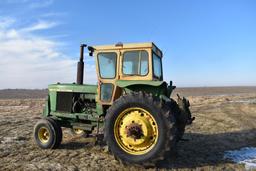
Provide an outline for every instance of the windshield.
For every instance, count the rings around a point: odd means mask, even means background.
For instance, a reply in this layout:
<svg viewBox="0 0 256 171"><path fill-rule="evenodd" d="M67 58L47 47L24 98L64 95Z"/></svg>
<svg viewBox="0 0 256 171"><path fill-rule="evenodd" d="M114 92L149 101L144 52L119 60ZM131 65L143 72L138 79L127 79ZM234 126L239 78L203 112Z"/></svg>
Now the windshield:
<svg viewBox="0 0 256 171"><path fill-rule="evenodd" d="M98 56L99 70L100 76L101 78L105 78L109 79L111 78L115 78L116 74L116 66L117 54L113 52L108 52L110 53L99 53Z"/></svg>
<svg viewBox="0 0 256 171"><path fill-rule="evenodd" d="M142 50L140 51L133 51L125 52L124 54L123 61L123 65L122 70L123 74L128 75L139 75L144 76L148 74L148 55L147 51L142 51Z"/></svg>
<svg viewBox="0 0 256 171"><path fill-rule="evenodd" d="M154 77L161 78L162 78L162 71L161 58L159 57L154 53L153 54L153 67L154 71L153 74L154 72Z"/></svg>

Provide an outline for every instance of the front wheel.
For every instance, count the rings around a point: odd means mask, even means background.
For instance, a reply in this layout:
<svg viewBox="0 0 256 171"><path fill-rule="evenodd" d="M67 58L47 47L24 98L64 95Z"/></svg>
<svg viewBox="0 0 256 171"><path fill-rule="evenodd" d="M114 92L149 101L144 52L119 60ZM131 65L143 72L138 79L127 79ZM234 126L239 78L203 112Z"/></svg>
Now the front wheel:
<svg viewBox="0 0 256 171"><path fill-rule="evenodd" d="M175 120L172 114L164 104L162 104L159 98L140 92L141 93L134 93L120 97L112 106L108 109L105 122L105 138L110 150L116 158L121 159L125 163L139 164L145 166L154 164L160 160L164 159L165 155L175 148L175 141L176 143L175 134L176 129L175 126Z"/></svg>
<svg viewBox="0 0 256 171"><path fill-rule="evenodd" d="M62 132L61 128L58 123L54 120L50 118L45 118L40 120L36 123L36 124L34 128L34 137L35 141L40 148L47 149L52 149L57 148L60 144L62 140Z"/></svg>

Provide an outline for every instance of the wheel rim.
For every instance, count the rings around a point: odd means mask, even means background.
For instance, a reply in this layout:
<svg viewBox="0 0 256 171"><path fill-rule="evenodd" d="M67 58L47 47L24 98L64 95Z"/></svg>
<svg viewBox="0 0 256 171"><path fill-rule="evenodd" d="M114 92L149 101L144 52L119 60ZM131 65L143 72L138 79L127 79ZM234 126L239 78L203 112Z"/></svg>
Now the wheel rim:
<svg viewBox="0 0 256 171"><path fill-rule="evenodd" d="M84 130L76 128L72 129L74 130L75 134L79 135L84 133Z"/></svg>
<svg viewBox="0 0 256 171"><path fill-rule="evenodd" d="M45 144L45 143L49 142L50 137L50 133L48 129L45 127L41 127L38 131L38 137L41 143Z"/></svg>
<svg viewBox="0 0 256 171"><path fill-rule="evenodd" d="M156 144L158 137L158 127L156 122L152 115L147 111L144 109L136 107L137 108L129 108L120 113L115 122L114 127L114 134L117 144L126 152L133 155L140 155L145 154L151 150Z"/></svg>

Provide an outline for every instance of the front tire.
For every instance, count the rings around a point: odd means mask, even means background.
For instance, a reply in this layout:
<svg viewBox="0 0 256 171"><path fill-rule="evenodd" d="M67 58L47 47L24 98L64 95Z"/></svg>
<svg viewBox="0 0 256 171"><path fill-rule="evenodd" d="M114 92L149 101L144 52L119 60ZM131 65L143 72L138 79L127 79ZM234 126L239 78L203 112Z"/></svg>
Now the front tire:
<svg viewBox="0 0 256 171"><path fill-rule="evenodd" d="M116 100L112 106L108 109L105 121L105 139L111 152L113 153L115 157L119 159L124 163L137 164L147 166L151 166L159 161L164 159L165 155L175 148L176 140L175 134L176 130L174 116L165 104L163 104L158 97L157 97L140 92L125 95Z"/></svg>
<svg viewBox="0 0 256 171"><path fill-rule="evenodd" d="M51 149L58 148L62 140L62 132L61 128L57 122L51 118L45 118L40 120L36 123L36 124L34 128L34 137L35 141L40 148L45 149Z"/></svg>

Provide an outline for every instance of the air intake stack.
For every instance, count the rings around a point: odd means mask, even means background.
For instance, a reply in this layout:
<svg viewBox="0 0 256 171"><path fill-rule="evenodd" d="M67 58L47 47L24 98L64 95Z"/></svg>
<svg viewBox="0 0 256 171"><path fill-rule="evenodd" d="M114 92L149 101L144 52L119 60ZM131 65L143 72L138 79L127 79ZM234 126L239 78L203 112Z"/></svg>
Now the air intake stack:
<svg viewBox="0 0 256 171"><path fill-rule="evenodd" d="M84 55L84 48L88 45L84 44L81 44L80 49L80 57L79 61L77 65L77 84L82 85L83 83L84 66L84 61L83 63Z"/></svg>

